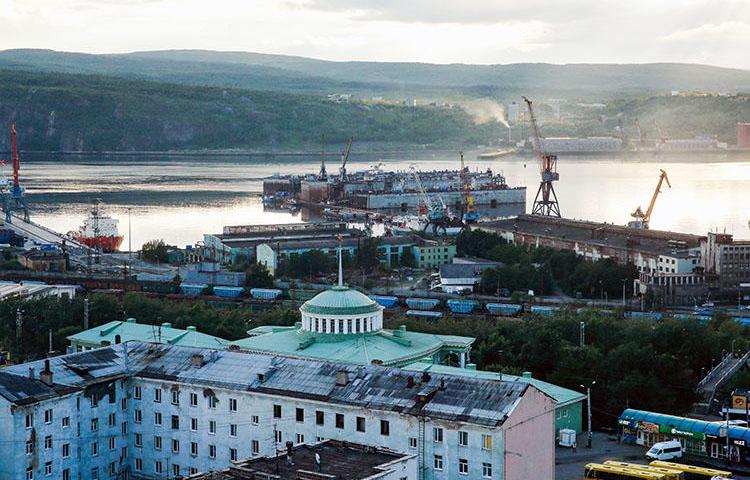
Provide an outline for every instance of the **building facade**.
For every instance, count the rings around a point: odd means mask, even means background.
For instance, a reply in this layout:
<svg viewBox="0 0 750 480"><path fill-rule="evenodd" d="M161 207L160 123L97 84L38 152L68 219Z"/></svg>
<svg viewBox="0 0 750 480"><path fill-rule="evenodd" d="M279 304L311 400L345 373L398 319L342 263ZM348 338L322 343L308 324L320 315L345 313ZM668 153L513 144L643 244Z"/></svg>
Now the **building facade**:
<svg viewBox="0 0 750 480"><path fill-rule="evenodd" d="M701 258L703 268L712 286L724 289L736 290L740 284L750 282L750 240L734 240L731 234L710 232L701 245Z"/></svg>
<svg viewBox="0 0 750 480"><path fill-rule="evenodd" d="M10 441L0 452L0 477L9 478L112 479L162 479L225 468L241 458L272 455L289 440L295 444L312 443L330 439L354 442L416 455L419 479L501 479L554 478L553 400L528 383L491 381L430 373L417 374L387 367L353 365L230 351L134 342L121 344L7 368L0 372L0 432Z"/></svg>

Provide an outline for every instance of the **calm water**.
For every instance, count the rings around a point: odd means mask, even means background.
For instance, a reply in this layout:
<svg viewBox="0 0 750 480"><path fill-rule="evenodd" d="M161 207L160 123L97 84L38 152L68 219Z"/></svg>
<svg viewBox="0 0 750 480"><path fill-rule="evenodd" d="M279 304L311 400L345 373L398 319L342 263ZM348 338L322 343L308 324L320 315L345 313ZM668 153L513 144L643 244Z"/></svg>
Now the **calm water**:
<svg viewBox="0 0 750 480"><path fill-rule="evenodd" d="M169 243L183 246L201 240L204 232L220 232L223 225L302 222L302 215L264 211L259 195L263 178L276 173L305 173L318 171L320 158L310 158L144 157L64 157L35 155L22 158L22 180L28 188L32 217L37 221L61 232L77 229L86 215L86 209L95 198L101 198L112 216L120 219L120 230L126 237L122 248L128 247L128 207L131 213L130 223L133 249L153 238L162 238ZM556 186L563 216L624 224L630 219L629 215L639 204L646 209L662 167L666 170L672 183L672 189L663 188L652 218L652 228L703 234L710 230L725 230L740 238L750 238L750 157L746 156L688 155L680 156L560 157L558 169L561 179ZM360 170L382 161L386 170L406 170L414 161L424 169L454 169L458 167L457 155L450 153L420 153L413 156L353 155L348 170ZM473 160L477 152L466 152L472 169L490 167L505 174L509 185L528 185L528 206L533 201L539 178L536 161L530 157L508 157L492 160ZM327 166L332 173L339 167L332 157Z"/></svg>

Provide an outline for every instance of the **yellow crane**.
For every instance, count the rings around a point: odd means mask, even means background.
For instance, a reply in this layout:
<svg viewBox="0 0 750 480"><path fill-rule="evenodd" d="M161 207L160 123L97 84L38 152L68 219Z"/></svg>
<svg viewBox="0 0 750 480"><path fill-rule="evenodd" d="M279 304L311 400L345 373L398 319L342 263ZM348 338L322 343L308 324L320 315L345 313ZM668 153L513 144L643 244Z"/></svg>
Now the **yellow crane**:
<svg viewBox="0 0 750 480"><path fill-rule="evenodd" d="M640 206L630 215L636 220L628 222L628 227L635 228L648 229L651 216L658 196L661 191L661 185L665 182L670 189L671 187L666 171L661 169L660 177L647 210L644 214Z"/></svg>

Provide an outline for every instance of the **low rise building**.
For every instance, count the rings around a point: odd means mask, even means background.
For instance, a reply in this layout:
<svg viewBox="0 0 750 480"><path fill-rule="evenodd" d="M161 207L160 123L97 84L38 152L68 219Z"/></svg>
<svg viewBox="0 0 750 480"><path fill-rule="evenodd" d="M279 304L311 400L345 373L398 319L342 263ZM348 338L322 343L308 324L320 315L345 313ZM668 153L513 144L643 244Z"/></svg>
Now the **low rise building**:
<svg viewBox="0 0 750 480"><path fill-rule="evenodd" d="M76 285L51 285L40 282L30 281L18 283L9 281L0 281L0 300L19 297L31 299L52 296L73 298L81 287Z"/></svg>
<svg viewBox="0 0 750 480"><path fill-rule="evenodd" d="M220 338L198 332L195 326L189 326L185 329L173 328L171 323L163 323L159 325L139 324L134 318L129 318L125 321L114 321L68 336L69 345L68 352L77 352L90 350L110 345L114 345L133 340L139 341L208 348L222 348L227 346L229 342Z"/></svg>
<svg viewBox="0 0 750 480"><path fill-rule="evenodd" d="M306 478L315 479L378 480L391 480L418 479L416 454L403 453L386 448L379 448L366 445L334 440L324 440L318 443L293 445L289 442L285 451L278 456L267 456L257 457L238 462L226 469L219 472L201 473L187 477L185 480L232 480L265 479L294 480Z"/></svg>
<svg viewBox="0 0 750 480"><path fill-rule="evenodd" d="M418 477L449 479L478 478L509 479L554 478L554 404L551 398L529 383L497 381L425 372L419 373L372 365L356 365L233 351L136 342L127 342L90 351L69 354L42 361L7 367L0 372L0 430L3 439L13 439L0 450L0 478L113 479L118 478L153 479L226 469L241 458L274 455L288 440L298 444L327 439L347 441L416 455Z"/></svg>
<svg viewBox="0 0 750 480"><path fill-rule="evenodd" d="M30 270L46 272L63 272L67 270L67 266L68 260L66 255L62 251L56 250L32 249L19 254L17 258L19 263Z"/></svg>
<svg viewBox="0 0 750 480"><path fill-rule="evenodd" d="M200 262L180 266L179 273L182 281L188 283L204 284L212 286L228 286L239 287L245 285L246 275L244 272L234 272L226 270L218 262Z"/></svg>
<svg viewBox="0 0 750 480"><path fill-rule="evenodd" d="M442 265L452 263L456 255L456 247L455 243L442 241L425 240L412 248L412 251L414 255L417 268L430 269L439 267Z"/></svg>
<svg viewBox="0 0 750 480"><path fill-rule="evenodd" d="M481 281L482 274L485 270L495 268L501 265L501 263L493 261L481 259L467 259L455 258L453 263L441 265L439 269L439 284L435 285L445 292L451 293L460 292L472 292Z"/></svg>
<svg viewBox="0 0 750 480"><path fill-rule="evenodd" d="M710 232L700 245L702 266L710 284L714 287L736 291L740 284L750 282L750 240L734 240L732 234Z"/></svg>
<svg viewBox="0 0 750 480"><path fill-rule="evenodd" d="M689 250L676 251L659 255L657 261L657 268L653 270L641 270L636 281L636 291L641 294L650 294L664 305L689 304L697 305L699 299L708 293L708 288L701 263L700 250L696 248Z"/></svg>

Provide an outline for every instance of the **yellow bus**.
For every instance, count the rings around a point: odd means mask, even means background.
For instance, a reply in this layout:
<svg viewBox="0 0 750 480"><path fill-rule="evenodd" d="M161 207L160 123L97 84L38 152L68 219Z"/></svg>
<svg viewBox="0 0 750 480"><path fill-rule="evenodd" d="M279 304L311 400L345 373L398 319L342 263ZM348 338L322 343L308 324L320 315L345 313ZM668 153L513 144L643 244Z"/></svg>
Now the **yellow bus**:
<svg viewBox="0 0 750 480"><path fill-rule="evenodd" d="M606 465L610 465L628 469L639 470L655 473L663 474L665 479L666 480L684 480L683 470L670 469L662 467L625 462L608 460L603 463Z"/></svg>
<svg viewBox="0 0 750 480"><path fill-rule="evenodd" d="M649 463L652 466L682 471L684 476L685 480L710 480L714 478L721 478L732 479L732 473L728 471L724 471L676 463L655 460Z"/></svg>
<svg viewBox="0 0 750 480"><path fill-rule="evenodd" d="M656 473L639 470L631 469L610 465L591 463L584 466L584 480L596 479L599 480L667 480L663 474Z"/></svg>

